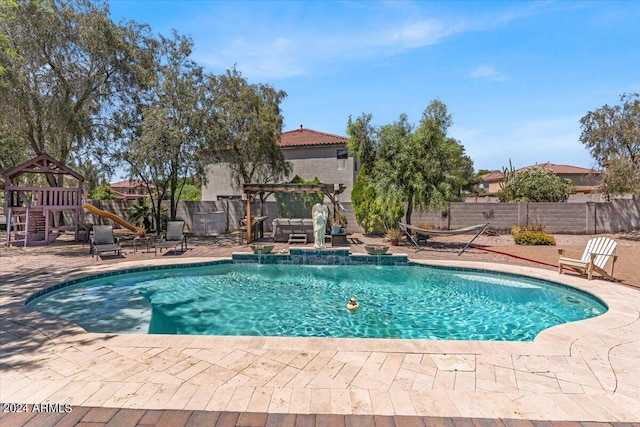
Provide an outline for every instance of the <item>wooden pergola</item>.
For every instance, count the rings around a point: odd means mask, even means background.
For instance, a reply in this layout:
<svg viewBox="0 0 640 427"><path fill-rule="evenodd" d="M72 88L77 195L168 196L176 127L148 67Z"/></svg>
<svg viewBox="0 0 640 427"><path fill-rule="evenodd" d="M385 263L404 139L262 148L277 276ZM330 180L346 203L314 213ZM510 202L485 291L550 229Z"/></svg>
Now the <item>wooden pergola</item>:
<svg viewBox="0 0 640 427"><path fill-rule="evenodd" d="M330 199L334 207L334 224L339 220L339 204L337 196L345 190L346 186L342 184L326 184L322 183L314 184L300 184L285 183L281 184L243 184L243 199L246 199L246 215L247 233L246 238L247 244L251 244L252 234L251 204L259 194L268 195L275 193L284 193L315 194L322 193Z"/></svg>

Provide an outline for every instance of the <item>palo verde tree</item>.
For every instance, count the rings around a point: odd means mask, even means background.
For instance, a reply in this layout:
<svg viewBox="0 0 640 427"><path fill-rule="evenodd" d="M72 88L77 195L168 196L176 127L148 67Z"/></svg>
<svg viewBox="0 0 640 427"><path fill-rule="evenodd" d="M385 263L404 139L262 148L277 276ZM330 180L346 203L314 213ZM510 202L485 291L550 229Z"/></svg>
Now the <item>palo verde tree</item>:
<svg viewBox="0 0 640 427"><path fill-rule="evenodd" d="M149 59L146 44L148 29L132 22L122 25L115 24L109 17L107 5L99 1L81 0L31 0L19 1L6 0L0 2L0 31L1 37L0 62L3 68L0 74L0 97L2 101L0 112L0 131L3 141L9 141L17 151L22 150L32 155L47 153L64 163L74 160L91 157L94 149L108 142L111 121L118 106L127 104L135 81L143 78ZM57 184L55 175L48 175L47 179L52 186ZM4 164L14 159L3 159Z"/></svg>
<svg viewBox="0 0 640 427"><path fill-rule="evenodd" d="M590 151L592 156L604 170L603 176L602 191L608 194L619 194L632 192L640 194L640 93L628 94L621 95L620 100L622 104L613 106L606 105L594 111L590 111L580 120L582 131L580 140Z"/></svg>

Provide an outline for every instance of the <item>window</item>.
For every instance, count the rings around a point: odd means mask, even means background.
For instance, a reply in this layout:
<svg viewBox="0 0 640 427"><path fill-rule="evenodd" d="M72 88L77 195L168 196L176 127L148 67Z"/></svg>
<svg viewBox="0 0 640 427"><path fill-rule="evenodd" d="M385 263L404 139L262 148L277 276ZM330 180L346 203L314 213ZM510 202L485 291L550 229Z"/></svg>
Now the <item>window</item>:
<svg viewBox="0 0 640 427"><path fill-rule="evenodd" d="M337 169L340 170L346 170L347 168L348 150L346 149L341 149L337 150Z"/></svg>

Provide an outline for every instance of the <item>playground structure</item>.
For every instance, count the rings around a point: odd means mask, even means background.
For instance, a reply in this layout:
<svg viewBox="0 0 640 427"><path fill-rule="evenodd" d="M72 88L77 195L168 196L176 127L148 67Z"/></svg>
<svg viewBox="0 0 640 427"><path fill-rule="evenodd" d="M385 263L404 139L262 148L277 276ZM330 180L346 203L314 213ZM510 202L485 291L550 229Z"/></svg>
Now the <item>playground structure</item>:
<svg viewBox="0 0 640 427"><path fill-rule="evenodd" d="M88 240L89 228L80 221L80 217L83 195L82 185L84 181L84 177L50 156L46 154L42 154L3 173L4 183L4 210L6 217L7 235L6 246L22 244L24 246L45 245L54 241L62 231L72 231L76 241ZM56 184L47 188L20 184L21 179L26 174L42 174L46 176L48 181ZM61 225L60 214L65 212L71 215L71 225ZM76 180L76 186L69 188L64 188L64 179L68 181L72 179Z"/></svg>

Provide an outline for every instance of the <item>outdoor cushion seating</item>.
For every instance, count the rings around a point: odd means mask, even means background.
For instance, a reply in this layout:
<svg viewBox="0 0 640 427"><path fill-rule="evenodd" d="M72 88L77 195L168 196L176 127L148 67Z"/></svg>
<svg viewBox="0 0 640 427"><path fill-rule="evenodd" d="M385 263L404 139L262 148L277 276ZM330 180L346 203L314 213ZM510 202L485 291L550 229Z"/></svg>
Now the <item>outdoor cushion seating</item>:
<svg viewBox="0 0 640 427"><path fill-rule="evenodd" d="M614 267L617 260L617 255L614 255L617 244L614 240L607 237L597 237L588 241L582 256L579 260L570 258L564 257L564 249L557 249L560 256L559 263L559 274L563 274L563 268L568 267L577 271L581 274L587 274L588 280L591 280L594 271L613 281ZM607 272L605 268L609 259L612 259L611 266L611 273Z"/></svg>
<svg viewBox="0 0 640 427"><path fill-rule="evenodd" d="M314 241L313 220L310 218L295 218L291 219L283 218L277 218L272 221L272 234L274 242L289 242L291 235L306 235L306 241L309 242Z"/></svg>
<svg viewBox="0 0 640 427"><path fill-rule="evenodd" d="M165 235L161 236L160 242L155 245L155 253L157 256L157 251L159 248L161 252L163 248L173 248L174 254L177 250L177 246L180 245L181 247L181 252L184 252L187 248L187 244L186 237L183 232L184 225L184 221L168 221L167 226L167 230Z"/></svg>
<svg viewBox="0 0 640 427"><path fill-rule="evenodd" d="M100 253L107 252L114 252L119 255L121 254L121 248L119 245L119 238L113 236L113 227L110 225L93 225L93 236L90 240L90 252L92 257L96 255L96 260Z"/></svg>
<svg viewBox="0 0 640 427"><path fill-rule="evenodd" d="M475 234L471 240L458 252L460 256L483 231L488 227L489 223L479 224L458 229L448 230L430 230L402 223L399 224L401 229L414 244L420 249L418 242L414 238L411 233L412 231L419 235L427 236L425 238L434 237L442 237L468 233L475 232Z"/></svg>

